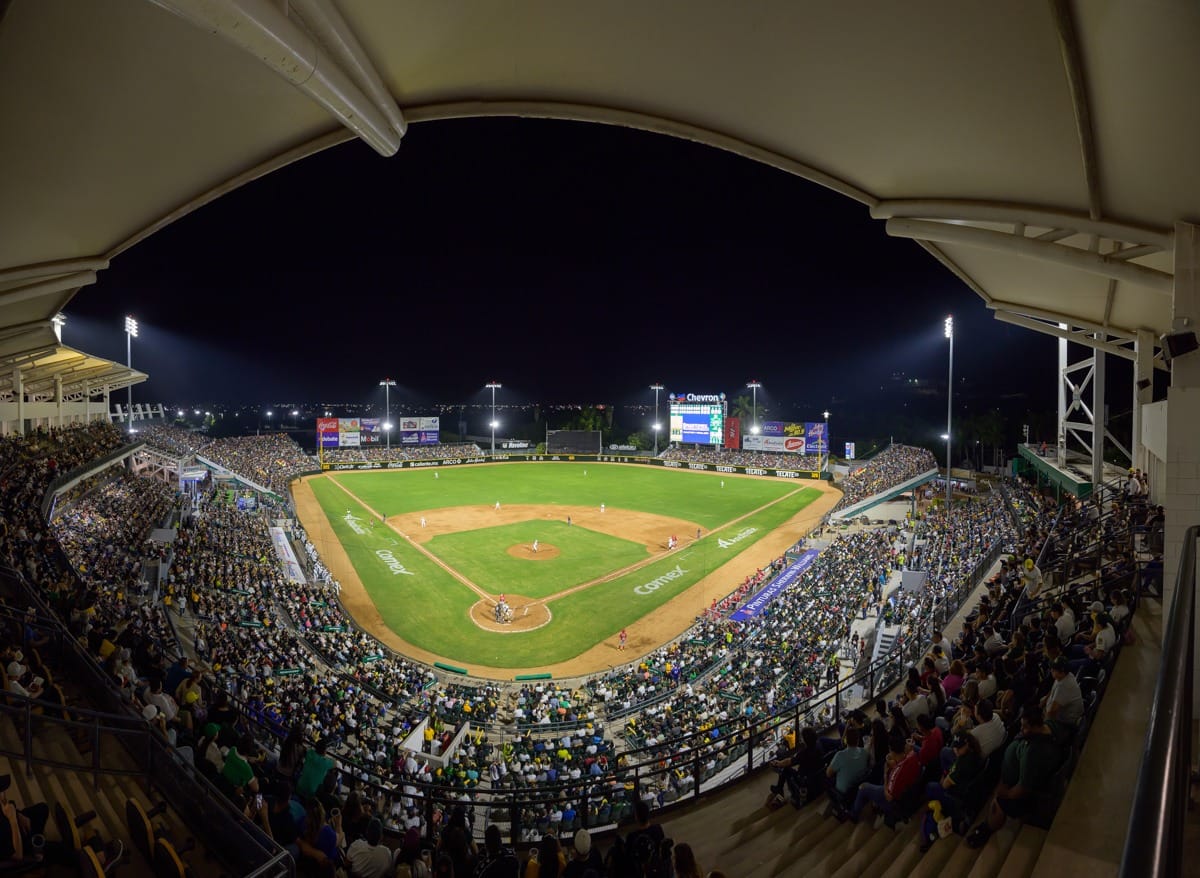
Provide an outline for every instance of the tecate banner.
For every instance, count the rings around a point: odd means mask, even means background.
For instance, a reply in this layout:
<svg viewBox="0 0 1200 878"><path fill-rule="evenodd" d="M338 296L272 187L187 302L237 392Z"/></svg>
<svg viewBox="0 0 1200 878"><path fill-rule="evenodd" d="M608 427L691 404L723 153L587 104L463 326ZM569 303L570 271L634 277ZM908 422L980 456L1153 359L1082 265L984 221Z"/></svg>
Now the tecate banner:
<svg viewBox="0 0 1200 878"><path fill-rule="evenodd" d="M795 436L761 436L743 436L743 449L748 450L778 453L791 453L802 454L806 453L806 442L803 437Z"/></svg>
<svg viewBox="0 0 1200 878"><path fill-rule="evenodd" d="M828 453L827 438L825 434L826 426L824 422L805 422L805 430L806 446L809 454L824 454Z"/></svg>

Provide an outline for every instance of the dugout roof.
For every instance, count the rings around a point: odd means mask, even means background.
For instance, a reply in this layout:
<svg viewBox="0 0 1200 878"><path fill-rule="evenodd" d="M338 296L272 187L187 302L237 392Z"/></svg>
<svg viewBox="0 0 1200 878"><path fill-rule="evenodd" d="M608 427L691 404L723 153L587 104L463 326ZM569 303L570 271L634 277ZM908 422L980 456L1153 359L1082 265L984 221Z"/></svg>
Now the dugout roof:
<svg viewBox="0 0 1200 878"><path fill-rule="evenodd" d="M256 176L358 135L383 155L395 154L409 122L490 115L566 118L625 125L705 142L808 178L859 201L894 234L915 238L1004 318L1050 331L1058 320L1120 340L1141 329L1170 328L1173 222L1200 219L1200 99L1200 3L1191 0L929 0L920 3L687 0L576 2L539 0L0 0L0 326L27 331L30 349L45 340L46 321L115 257L155 230Z"/></svg>

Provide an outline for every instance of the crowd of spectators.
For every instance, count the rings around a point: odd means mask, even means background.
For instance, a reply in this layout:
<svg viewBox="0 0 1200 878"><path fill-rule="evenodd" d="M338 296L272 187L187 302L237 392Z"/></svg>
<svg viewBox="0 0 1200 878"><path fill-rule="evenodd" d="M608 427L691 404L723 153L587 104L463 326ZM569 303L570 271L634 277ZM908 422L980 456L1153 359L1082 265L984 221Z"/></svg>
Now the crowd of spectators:
<svg viewBox="0 0 1200 878"><path fill-rule="evenodd" d="M428 445L403 445L393 444L390 449L385 445L375 444L368 446L331 448L324 450L323 456L326 461L332 463L381 462L397 461L434 460L456 458L479 457L484 454L476 443L449 443Z"/></svg>
<svg viewBox="0 0 1200 878"><path fill-rule="evenodd" d="M162 651L155 608L129 605L149 528L162 524L175 495L163 485L122 475L59 508L51 535L35 512L53 476L119 446L122 437L110 427L90 427L0 442L0 531L9 560L68 617L154 727L225 780L230 795L272 827L271 806L257 812L249 793L261 787L287 805L294 785L304 799L343 809L359 779L333 770L332 754L340 753L371 767L370 777L397 784L391 809L380 805L379 818L395 828L428 828L414 812L415 784L429 780L460 789L464 806L481 783L521 790L570 779L593 779L586 794L589 812L613 814L625 796L617 754L603 734L604 714L629 711L629 740L656 750L661 771L645 780L642 796L661 803L686 792L693 779L689 769L677 764L676 738L697 732L717 738L742 718L769 714L804 701L826 687L857 648L849 623L880 602L881 588L904 554L894 535L868 529L840 535L795 583L755 617L739 622L708 613L680 641L572 691L551 683L532 683L513 694L517 718L533 725L515 740L494 747L481 731L468 738L449 766L435 770L399 745L420 718L430 717L426 742L445 742L464 719L494 720L504 701L498 686L439 683L431 671L389 653L351 624L338 604L338 588L309 545L313 582L285 582L261 513L237 510L210 493L180 527L166 590L175 612L193 619L198 664L171 663ZM950 733L998 715L1011 726L1048 683L1095 672L1112 650L1112 630L1128 617L1129 597L1112 585L1069 594L1048 608L1035 606L1007 630L1029 574L1007 563L957 643L933 648L896 712L879 717L889 735L914 723L893 759L875 759L885 779L912 752L927 749L944 722ZM1084 533L1103 541L1128 523L1085 503L1056 510L1027 492L1014 492L1013 511L995 494L921 518L909 564L930 571L930 583L914 604L889 603L896 622L910 624L959 583L994 546L1014 543L1013 512L1025 527L1019 555L1069 556L1072 543L1051 532ZM302 758L265 752L247 732L227 694L250 716L280 732L301 733L311 747ZM885 810L891 794L839 790L848 819L872 801ZM1059 710L1047 692L1038 705L1043 717L1024 711L1027 734L1042 734ZM551 808L530 805L527 826L575 825ZM953 769L960 748L933 745L922 771L937 761ZM714 770L738 742L726 740L703 758ZM957 705L939 679L954 677L959 662ZM51 550L54 535L72 561L68 566ZM1083 618L1091 612L1092 625L1065 626L1063 617ZM980 689L995 695L990 709L981 704ZM809 715L814 724L834 717Z"/></svg>
<svg viewBox="0 0 1200 878"><path fill-rule="evenodd" d="M659 458L666 460L674 460L691 463L702 463L716 465L752 467L814 472L820 469L823 460L818 456L789 453L777 453L730 449L703 446L687 447L673 445L661 452Z"/></svg>
<svg viewBox="0 0 1200 878"><path fill-rule="evenodd" d="M937 467L935 457L926 449L893 444L873 457L862 466L853 471L836 485L843 491L843 496L833 511L838 511L891 488Z"/></svg>

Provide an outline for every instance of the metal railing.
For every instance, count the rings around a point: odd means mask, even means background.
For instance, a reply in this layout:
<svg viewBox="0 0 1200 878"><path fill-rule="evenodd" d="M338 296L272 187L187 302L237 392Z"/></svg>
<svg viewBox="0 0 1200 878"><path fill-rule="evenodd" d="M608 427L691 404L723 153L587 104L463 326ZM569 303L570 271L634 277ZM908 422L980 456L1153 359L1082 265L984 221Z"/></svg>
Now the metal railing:
<svg viewBox="0 0 1200 878"><path fill-rule="evenodd" d="M1119 874L1123 878L1173 878L1183 874L1184 838L1192 768L1191 742L1193 715L1193 681L1195 656L1196 548L1200 525L1194 525L1186 530L1177 576L1173 602L1168 613L1160 666Z"/></svg>

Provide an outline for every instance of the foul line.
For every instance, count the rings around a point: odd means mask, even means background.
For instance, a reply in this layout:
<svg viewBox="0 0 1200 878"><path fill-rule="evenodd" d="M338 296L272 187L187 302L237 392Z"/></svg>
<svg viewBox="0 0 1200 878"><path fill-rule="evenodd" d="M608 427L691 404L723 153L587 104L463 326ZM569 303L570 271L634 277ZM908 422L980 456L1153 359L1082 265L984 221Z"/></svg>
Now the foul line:
<svg viewBox="0 0 1200 878"><path fill-rule="evenodd" d="M398 535L409 545L474 592L483 600L494 603L492 596L461 573L424 548L386 521L379 512L366 503L336 479L329 480L336 485L364 508L381 520L390 530Z"/></svg>

